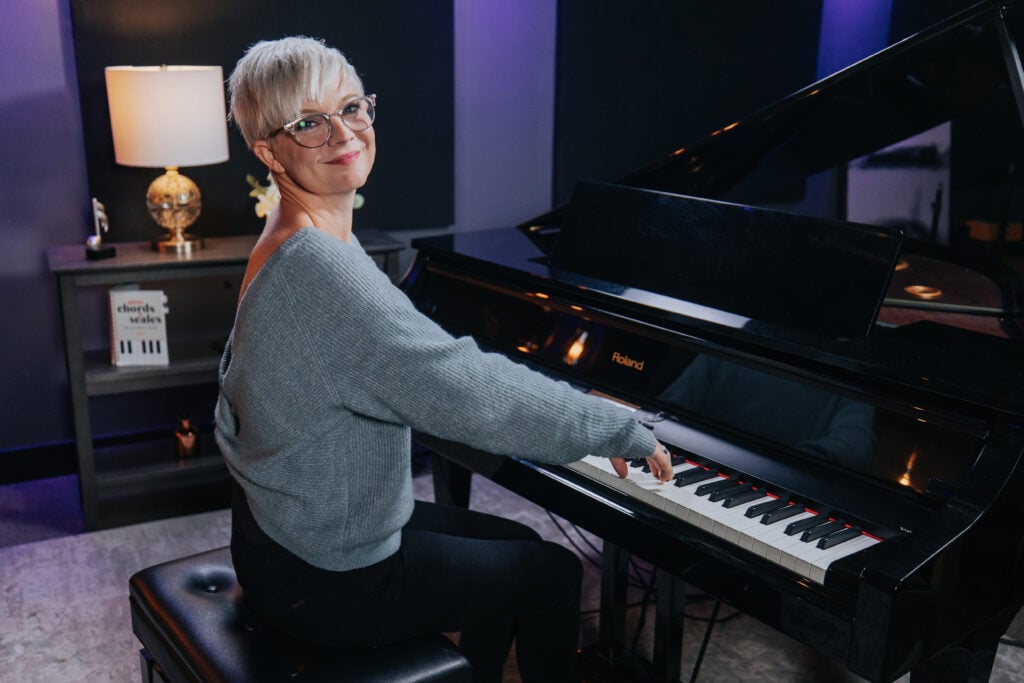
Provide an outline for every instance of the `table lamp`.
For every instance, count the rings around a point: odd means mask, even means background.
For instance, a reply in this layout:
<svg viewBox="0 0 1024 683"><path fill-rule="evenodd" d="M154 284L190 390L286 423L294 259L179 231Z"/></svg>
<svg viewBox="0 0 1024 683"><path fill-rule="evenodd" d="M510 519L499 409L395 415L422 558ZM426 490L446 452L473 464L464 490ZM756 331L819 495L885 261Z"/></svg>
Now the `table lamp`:
<svg viewBox="0 0 1024 683"><path fill-rule="evenodd" d="M145 200L150 214L157 224L170 232L166 237L152 240L153 249L163 252L188 253L202 248L202 238L186 232L201 212L201 196L198 186L190 179L178 172L178 167L208 165L226 161L229 157L222 68L218 66L163 66L155 67L114 66L104 69L116 163L127 166L159 168L164 166L166 172L151 183Z"/></svg>

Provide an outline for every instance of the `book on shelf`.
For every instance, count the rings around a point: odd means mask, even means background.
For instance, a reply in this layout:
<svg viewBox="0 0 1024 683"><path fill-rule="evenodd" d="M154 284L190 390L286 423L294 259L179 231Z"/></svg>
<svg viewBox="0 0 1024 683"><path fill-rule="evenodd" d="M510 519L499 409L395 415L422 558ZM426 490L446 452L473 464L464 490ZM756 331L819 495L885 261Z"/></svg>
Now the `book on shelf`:
<svg viewBox="0 0 1024 683"><path fill-rule="evenodd" d="M166 317L168 313L167 298L162 290L144 290L134 286L110 288L109 293L111 341L111 363L116 366L166 366L169 362L166 327Z"/></svg>

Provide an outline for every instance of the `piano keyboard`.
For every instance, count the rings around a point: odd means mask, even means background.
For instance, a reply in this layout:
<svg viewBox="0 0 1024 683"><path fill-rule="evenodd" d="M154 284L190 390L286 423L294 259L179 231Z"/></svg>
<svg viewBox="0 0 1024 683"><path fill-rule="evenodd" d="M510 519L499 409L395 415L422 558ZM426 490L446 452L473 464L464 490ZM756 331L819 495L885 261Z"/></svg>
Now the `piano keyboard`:
<svg viewBox="0 0 1024 683"><path fill-rule="evenodd" d="M631 467L628 479L619 479L609 459L588 456L567 466L646 503L792 572L823 585L828 568L832 562L872 546L881 540L853 526L780 498L758 487L689 461L675 466L674 480L664 484L640 467Z"/></svg>

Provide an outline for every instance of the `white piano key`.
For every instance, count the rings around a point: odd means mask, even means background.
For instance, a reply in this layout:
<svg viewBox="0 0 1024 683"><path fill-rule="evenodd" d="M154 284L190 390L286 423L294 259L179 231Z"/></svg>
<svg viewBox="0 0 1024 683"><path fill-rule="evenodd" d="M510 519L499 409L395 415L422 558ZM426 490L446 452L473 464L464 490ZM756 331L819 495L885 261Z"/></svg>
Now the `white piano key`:
<svg viewBox="0 0 1024 683"><path fill-rule="evenodd" d="M877 544L880 540L862 533L859 537L851 539L825 550L821 550L817 557L809 559L809 578L819 583L824 583L824 578L829 565L837 560L860 551Z"/></svg>
<svg viewBox="0 0 1024 683"><path fill-rule="evenodd" d="M787 570L796 572L799 561L799 554L801 550L806 544L801 541L798 535L794 535L785 540L780 541L778 545L780 556L778 564Z"/></svg>
<svg viewBox="0 0 1024 683"><path fill-rule="evenodd" d="M570 466L587 475L595 478L605 483L612 483L619 478L615 472L609 459L588 455L579 461L570 464Z"/></svg>
<svg viewBox="0 0 1024 683"><path fill-rule="evenodd" d="M812 517L813 513L804 511L786 520L779 521L769 525L762 525L771 530L758 535L754 538L752 551L768 560L777 564L781 564L781 548L789 543L793 537L785 534L785 529L789 523Z"/></svg>
<svg viewBox="0 0 1024 683"><path fill-rule="evenodd" d="M659 481L652 475L641 470L635 470L630 473L630 480L636 486L639 491L639 498L645 503L656 506L656 500L659 496L659 491L667 486L672 486L672 484Z"/></svg>
<svg viewBox="0 0 1024 683"><path fill-rule="evenodd" d="M754 525L759 524L759 517L750 518L746 516L746 511L751 507L767 500L767 496L762 495L761 497L737 506L732 509L734 513L734 521L730 523L730 526L725 536L726 540L737 545L741 545L741 537L749 533L749 529Z"/></svg>
<svg viewBox="0 0 1024 683"><path fill-rule="evenodd" d="M745 526L748 519L744 516L743 510L749 505L745 504L729 508L725 507L725 499L716 503L720 509L718 514L714 534L734 544L738 544L739 526Z"/></svg>
<svg viewBox="0 0 1024 683"><path fill-rule="evenodd" d="M782 541L777 545L780 552L780 565L784 568L799 573L797 570L798 564L801 560L800 553L806 549L809 544L800 540L800 534L793 534L788 540ZM806 575L805 573L800 575Z"/></svg>
<svg viewBox="0 0 1024 683"><path fill-rule="evenodd" d="M825 552L821 549L817 548L817 539L810 541L802 541L798 544L792 546L792 552L798 561L807 562L821 555Z"/></svg>
<svg viewBox="0 0 1024 683"><path fill-rule="evenodd" d="M715 523L718 516L718 510L715 504L709 503L707 495L697 495L696 492L702 484L713 483L717 480L707 480L709 481L688 485L682 488L690 494L688 506L689 506L689 519L690 523L710 533L713 533Z"/></svg>
<svg viewBox="0 0 1024 683"><path fill-rule="evenodd" d="M770 529L771 527L761 524L762 514L751 518L747 518L747 525L742 527L743 531L737 543L742 548L754 552L755 541Z"/></svg>
<svg viewBox="0 0 1024 683"><path fill-rule="evenodd" d="M664 500L667 511L674 516L695 526L699 526L700 514L693 509L693 503L696 498L694 492L695 486L681 488L673 484L660 490L658 495Z"/></svg>

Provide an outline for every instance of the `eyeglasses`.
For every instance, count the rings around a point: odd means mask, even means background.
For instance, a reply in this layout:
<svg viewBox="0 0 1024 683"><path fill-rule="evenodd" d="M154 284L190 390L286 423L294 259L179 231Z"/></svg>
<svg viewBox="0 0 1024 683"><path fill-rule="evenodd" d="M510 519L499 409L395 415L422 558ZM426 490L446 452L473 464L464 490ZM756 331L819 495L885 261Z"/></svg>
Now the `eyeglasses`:
<svg viewBox="0 0 1024 683"><path fill-rule="evenodd" d="M283 132L289 133L298 145L308 148L318 148L324 145L330 140L333 130L330 117L338 116L344 125L355 133L369 129L375 119L376 95L372 94L349 101L341 110L331 114L322 113L305 115L290 122L269 134L268 138Z"/></svg>

